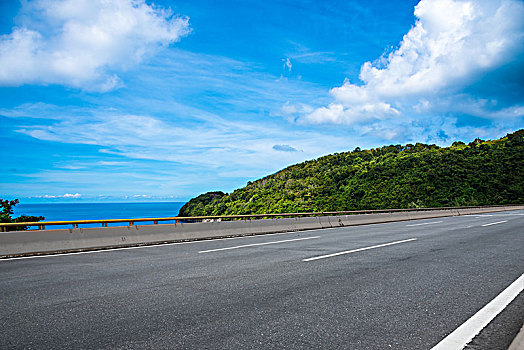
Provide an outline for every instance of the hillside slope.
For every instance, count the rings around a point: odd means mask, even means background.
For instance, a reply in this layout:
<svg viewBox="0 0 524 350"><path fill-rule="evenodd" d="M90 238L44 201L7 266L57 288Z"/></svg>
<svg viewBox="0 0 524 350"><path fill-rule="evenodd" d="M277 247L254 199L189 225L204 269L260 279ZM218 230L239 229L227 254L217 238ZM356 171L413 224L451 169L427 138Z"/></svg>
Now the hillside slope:
<svg viewBox="0 0 524 350"><path fill-rule="evenodd" d="M348 152L330 155L288 167L272 175L267 176L229 194L221 192L209 192L192 199L180 209L179 216L222 215L322 211L334 211L368 209L451 206L524 203L524 128L500 139L491 141L476 140L467 145L462 142L455 142L452 146L444 148L423 144L393 145L369 150Z"/></svg>

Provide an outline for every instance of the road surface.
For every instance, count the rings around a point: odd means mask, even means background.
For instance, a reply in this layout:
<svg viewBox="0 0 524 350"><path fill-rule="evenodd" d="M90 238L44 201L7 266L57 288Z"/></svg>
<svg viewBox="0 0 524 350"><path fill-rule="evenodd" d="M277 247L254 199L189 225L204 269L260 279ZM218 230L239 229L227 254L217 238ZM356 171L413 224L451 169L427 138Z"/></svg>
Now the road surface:
<svg viewBox="0 0 524 350"><path fill-rule="evenodd" d="M0 260L0 349L40 348L109 349L282 349L430 349L474 315L520 277L524 272L524 211L507 212L266 235L52 256ZM472 349L505 349L524 321L524 296L521 292L470 345Z"/></svg>

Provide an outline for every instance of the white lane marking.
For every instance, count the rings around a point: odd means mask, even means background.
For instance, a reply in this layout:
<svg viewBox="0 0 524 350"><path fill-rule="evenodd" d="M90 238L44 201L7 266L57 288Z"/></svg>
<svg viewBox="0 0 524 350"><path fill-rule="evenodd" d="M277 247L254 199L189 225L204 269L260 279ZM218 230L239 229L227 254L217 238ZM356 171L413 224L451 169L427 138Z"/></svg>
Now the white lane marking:
<svg viewBox="0 0 524 350"><path fill-rule="evenodd" d="M409 239L398 241L387 243L371 246L352 250L339 252L310 258L303 259L302 261L307 262L321 259L328 258L341 255L368 250L383 247L408 242L417 240L417 238L412 238L410 239Z"/></svg>
<svg viewBox="0 0 524 350"><path fill-rule="evenodd" d="M482 225L480 226L484 227L493 225L498 224L505 223L508 221L506 220L503 221L495 222Z"/></svg>
<svg viewBox="0 0 524 350"><path fill-rule="evenodd" d="M6 258L1 258L0 261L20 260L40 258L50 258L63 256L89 254L100 253L116 251L127 250L139 249L146 248L154 248L166 246L197 243L204 242L204 240L200 241L193 241L181 242L165 243L153 244L138 246L128 247L112 248L93 250L86 251L65 253L47 254L27 256L16 257ZM223 238L226 239L233 239L231 238ZM234 238L240 238L239 236Z"/></svg>
<svg viewBox="0 0 524 350"><path fill-rule="evenodd" d="M436 221L434 222L423 223L415 224L405 225L408 227L417 226L428 225L441 223L444 221Z"/></svg>
<svg viewBox="0 0 524 350"><path fill-rule="evenodd" d="M201 243L213 241L229 240L251 238L265 236L282 235L286 234L297 233L296 231L291 231L287 232L282 232L265 234L234 237L221 238L202 240L181 242L163 243L129 247L112 248L95 250L78 252L47 254L27 256L6 258L0 258L0 262L5 261L16 260L20 260L40 258L48 258L64 256L71 255L75 255L88 254L110 252L114 251L127 250L147 248L155 248L174 245L188 244ZM301 232L319 231L321 229L312 229L310 230L302 230Z"/></svg>
<svg viewBox="0 0 524 350"><path fill-rule="evenodd" d="M504 213L506 214L498 214L488 215L491 216L524 216L524 214L518 213L506 213L508 214ZM488 216L487 214L486 216Z"/></svg>
<svg viewBox="0 0 524 350"><path fill-rule="evenodd" d="M293 239L284 240L259 243L249 244L244 245L236 246L221 248L199 251L199 253L206 253L220 251L236 249L248 247L267 245L283 243L297 241L313 239L320 238L320 236L312 236L314 237L309 237Z"/></svg>
<svg viewBox="0 0 524 350"><path fill-rule="evenodd" d="M492 319L496 317L524 288L524 273L521 276L489 303L435 346L431 350L463 349L482 329L490 323Z"/></svg>

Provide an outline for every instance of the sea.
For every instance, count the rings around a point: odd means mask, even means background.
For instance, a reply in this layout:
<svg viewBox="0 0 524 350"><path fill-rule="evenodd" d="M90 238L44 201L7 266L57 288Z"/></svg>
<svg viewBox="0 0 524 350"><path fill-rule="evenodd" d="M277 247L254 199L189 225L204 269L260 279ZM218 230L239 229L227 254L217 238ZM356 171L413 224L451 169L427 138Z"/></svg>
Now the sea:
<svg viewBox="0 0 524 350"><path fill-rule="evenodd" d="M124 202L122 203L55 203L19 204L14 207L14 213L13 217L21 215L44 216L46 221L62 221L85 220L108 219L123 219L152 218L173 217L178 215L180 209L186 202ZM62 225L58 226L48 226L47 229L54 228L71 228L71 225ZM84 224L79 227L100 227L102 224ZM121 223L117 224L109 224L109 226L119 226L126 225L126 223Z"/></svg>

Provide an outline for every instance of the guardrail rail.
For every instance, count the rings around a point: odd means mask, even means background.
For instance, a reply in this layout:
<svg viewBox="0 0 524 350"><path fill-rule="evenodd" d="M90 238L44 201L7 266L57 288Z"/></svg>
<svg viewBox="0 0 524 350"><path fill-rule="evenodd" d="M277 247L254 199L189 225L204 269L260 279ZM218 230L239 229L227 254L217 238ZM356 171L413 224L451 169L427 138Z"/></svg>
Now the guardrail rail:
<svg viewBox="0 0 524 350"><path fill-rule="evenodd" d="M79 225L94 224L100 224L104 227L108 227L109 223L126 223L130 226L134 226L137 222L144 223L151 223L157 226L160 222L173 221L175 224L181 222L191 222L222 221L255 219L261 219L291 217L309 217L345 215L371 214L380 213L405 212L440 210L453 210L483 208L495 208L500 207L513 206L514 204L506 205L474 206L450 207L420 208L392 209L370 210L337 211L315 212L291 213L253 214L232 215L218 216L202 216L182 217L178 216L174 217L152 218L114 219L79 220L71 221L54 221L32 222L0 223L0 232L4 232L10 227L38 227L33 230L45 230L47 226L68 225L72 225L72 228L79 228Z"/></svg>

